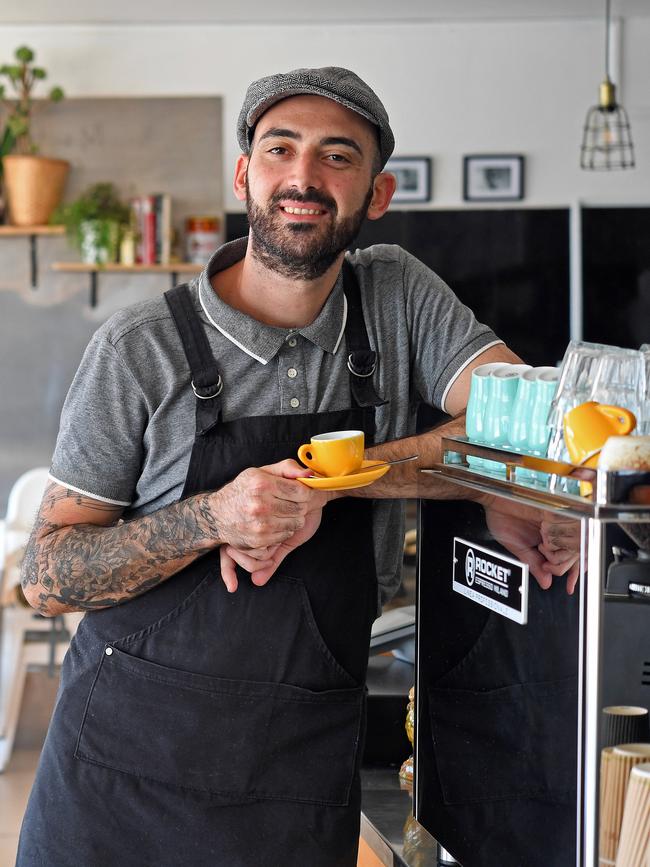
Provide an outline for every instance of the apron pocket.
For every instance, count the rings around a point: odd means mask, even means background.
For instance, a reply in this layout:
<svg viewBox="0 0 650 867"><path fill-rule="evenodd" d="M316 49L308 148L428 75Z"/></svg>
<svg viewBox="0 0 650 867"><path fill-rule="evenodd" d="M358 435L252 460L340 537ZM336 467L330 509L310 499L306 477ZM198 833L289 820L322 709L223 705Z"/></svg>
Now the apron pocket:
<svg viewBox="0 0 650 867"><path fill-rule="evenodd" d="M230 803L264 799L283 799L342 806L347 804L355 771L363 695L363 688L313 692L289 685L215 678L169 668L129 655L111 646L103 656L88 700L75 752L76 758L178 788L204 792Z"/></svg>
<svg viewBox="0 0 650 867"><path fill-rule="evenodd" d="M488 691L480 691L429 688L428 694L434 751L444 800L449 805L486 801L530 797L575 802L577 738L577 685L575 677L553 682L521 684Z"/></svg>

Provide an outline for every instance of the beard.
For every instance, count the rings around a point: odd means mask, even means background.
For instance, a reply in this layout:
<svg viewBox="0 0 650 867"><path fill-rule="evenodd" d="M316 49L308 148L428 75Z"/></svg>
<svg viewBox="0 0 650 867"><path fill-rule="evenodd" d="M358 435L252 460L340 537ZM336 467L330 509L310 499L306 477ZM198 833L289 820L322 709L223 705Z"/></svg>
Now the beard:
<svg viewBox="0 0 650 867"><path fill-rule="evenodd" d="M357 235L365 218L373 193L371 185L360 208L349 217L338 220L336 201L315 190L304 195L293 189L274 194L265 209L252 198L246 178L247 212L250 229L252 255L265 267L290 279L316 280L323 275L349 246ZM316 224L308 222L284 222L278 208L279 201L307 202L322 205L332 217L332 221Z"/></svg>

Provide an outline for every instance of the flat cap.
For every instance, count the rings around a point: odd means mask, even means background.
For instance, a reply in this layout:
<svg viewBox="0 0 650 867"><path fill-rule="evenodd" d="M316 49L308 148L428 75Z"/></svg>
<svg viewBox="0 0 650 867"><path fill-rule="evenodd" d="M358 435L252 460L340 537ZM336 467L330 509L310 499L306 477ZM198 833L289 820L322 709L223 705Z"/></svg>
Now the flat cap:
<svg viewBox="0 0 650 867"><path fill-rule="evenodd" d="M255 81L248 87L237 125L238 142L243 152L248 152L252 141L254 127L261 116L274 104L288 97L306 94L328 98L361 115L378 129L380 155L383 167L393 151L395 144L387 113L381 101L371 88L352 71L339 67L301 68L285 73L275 74Z"/></svg>

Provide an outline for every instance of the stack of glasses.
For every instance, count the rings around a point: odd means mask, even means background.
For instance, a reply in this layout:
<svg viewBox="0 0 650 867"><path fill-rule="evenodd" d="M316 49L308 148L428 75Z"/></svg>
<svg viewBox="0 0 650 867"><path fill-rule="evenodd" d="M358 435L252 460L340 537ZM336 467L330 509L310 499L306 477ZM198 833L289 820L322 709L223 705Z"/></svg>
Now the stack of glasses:
<svg viewBox="0 0 650 867"><path fill-rule="evenodd" d="M570 459L564 442L563 423L565 414L571 409L587 401L623 407L635 414L637 425L634 434L650 435L650 397L647 390L650 385L650 344L644 344L639 351L600 344L571 341L563 359L557 391L552 403L548 420L551 432L548 454L549 458L562 461Z"/></svg>

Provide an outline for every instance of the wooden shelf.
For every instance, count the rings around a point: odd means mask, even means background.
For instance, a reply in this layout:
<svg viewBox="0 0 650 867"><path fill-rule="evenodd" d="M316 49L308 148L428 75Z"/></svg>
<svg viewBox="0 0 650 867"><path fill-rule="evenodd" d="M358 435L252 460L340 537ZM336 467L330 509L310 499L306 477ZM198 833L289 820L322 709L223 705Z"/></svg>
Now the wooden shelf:
<svg viewBox="0 0 650 867"><path fill-rule="evenodd" d="M156 264L146 265L142 264L126 265L109 263L104 265L90 264L79 262L54 262L51 266L53 270L61 272L78 273L161 273L167 274L184 273L200 273L205 266L199 264L184 262L165 264Z"/></svg>
<svg viewBox="0 0 650 867"><path fill-rule="evenodd" d="M36 289L38 281L37 237L42 236L62 236L65 232L64 226L60 225L42 225L26 226L0 225L0 238L13 238L24 237L29 238L30 246L30 261L31 285L32 289Z"/></svg>
<svg viewBox="0 0 650 867"><path fill-rule="evenodd" d="M177 284L179 273L190 274L199 274L205 266L199 264L184 262L176 262L168 264L144 264L126 265L109 263L104 265L88 264L81 262L54 262L51 266L52 270L59 272L85 274L90 274L90 306L95 308L97 301L98 276L104 274L170 274L172 288Z"/></svg>
<svg viewBox="0 0 650 867"><path fill-rule="evenodd" d="M0 225L0 236L11 237L51 236L62 235L66 232L64 226L58 225L20 226L8 225Z"/></svg>

